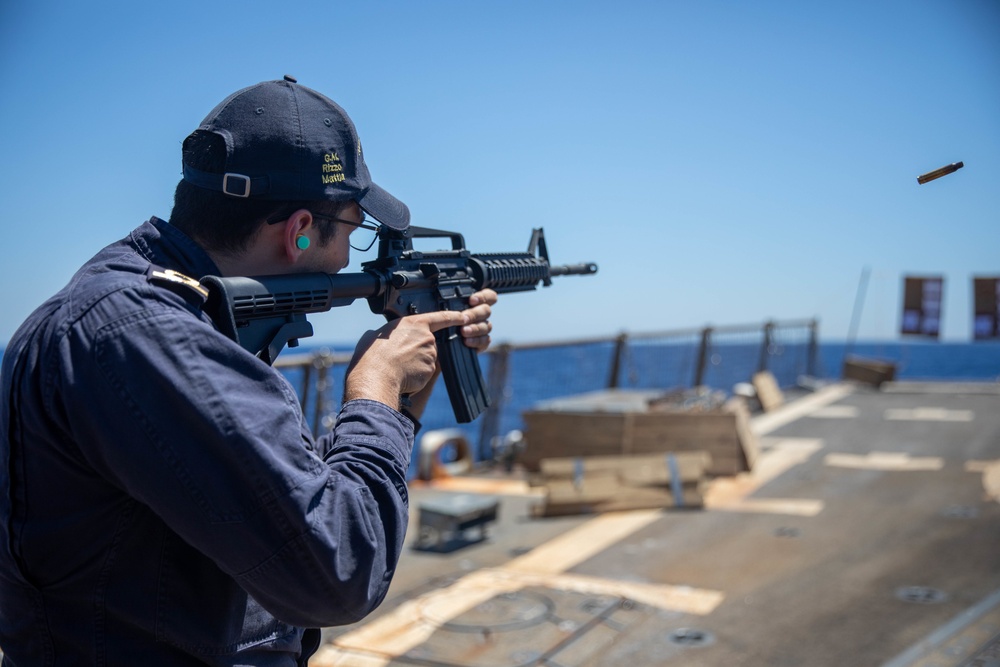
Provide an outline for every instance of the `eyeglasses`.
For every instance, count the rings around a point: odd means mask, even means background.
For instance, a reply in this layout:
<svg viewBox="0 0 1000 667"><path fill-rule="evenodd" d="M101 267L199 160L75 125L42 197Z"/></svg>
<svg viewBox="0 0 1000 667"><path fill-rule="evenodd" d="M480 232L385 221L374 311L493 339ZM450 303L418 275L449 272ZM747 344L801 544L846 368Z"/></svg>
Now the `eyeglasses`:
<svg viewBox="0 0 1000 667"><path fill-rule="evenodd" d="M350 246L354 249L360 252L366 252L373 246L378 237L379 226L377 222L363 214L363 218L361 222L356 222L315 213L311 213L314 218L322 219L341 223L357 228L351 233L350 240Z"/></svg>
<svg viewBox="0 0 1000 667"><path fill-rule="evenodd" d="M352 230L350 237L350 246L360 252L366 252L373 246L378 237L379 223L363 214L362 222L357 222L311 212L313 218L342 223L357 228L357 230ZM278 214L267 219L266 223L270 225L276 224L288 218L290 214Z"/></svg>

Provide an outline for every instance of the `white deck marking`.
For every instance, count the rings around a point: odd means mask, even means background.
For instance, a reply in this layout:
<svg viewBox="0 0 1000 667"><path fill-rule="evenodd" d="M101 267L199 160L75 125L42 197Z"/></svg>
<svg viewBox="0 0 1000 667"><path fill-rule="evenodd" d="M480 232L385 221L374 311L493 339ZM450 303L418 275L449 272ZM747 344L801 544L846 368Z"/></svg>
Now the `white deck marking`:
<svg viewBox="0 0 1000 667"><path fill-rule="evenodd" d="M825 465L837 467L884 471L935 471L943 468L944 462L941 457L913 457L905 453L872 451L864 455L844 454L832 453L827 455L824 461Z"/></svg>
<svg viewBox="0 0 1000 667"><path fill-rule="evenodd" d="M515 571L538 573L558 573L568 570L650 524L663 516L662 510L656 509L602 514L514 559L504 565L503 569Z"/></svg>
<svg viewBox="0 0 1000 667"><path fill-rule="evenodd" d="M727 504L722 503L714 504L711 509L723 511L748 513L788 515L792 516L813 517L821 513L825 506L825 502L815 499L747 498L739 501Z"/></svg>
<svg viewBox="0 0 1000 667"><path fill-rule="evenodd" d="M932 407L919 407L912 409L889 409L884 412L884 420L907 421L956 422L969 422L974 420L974 412L970 410L954 410Z"/></svg>
<svg viewBox="0 0 1000 667"><path fill-rule="evenodd" d="M855 418L859 415L859 410L856 406L838 405L835 405L818 408L807 416L814 418L845 419L850 419Z"/></svg>
<svg viewBox="0 0 1000 667"><path fill-rule="evenodd" d="M826 406L852 393L853 387L848 384L836 384L824 388L806 397L787 404L775 411L752 418L750 428L758 436L764 435L804 416L808 416L818 409Z"/></svg>

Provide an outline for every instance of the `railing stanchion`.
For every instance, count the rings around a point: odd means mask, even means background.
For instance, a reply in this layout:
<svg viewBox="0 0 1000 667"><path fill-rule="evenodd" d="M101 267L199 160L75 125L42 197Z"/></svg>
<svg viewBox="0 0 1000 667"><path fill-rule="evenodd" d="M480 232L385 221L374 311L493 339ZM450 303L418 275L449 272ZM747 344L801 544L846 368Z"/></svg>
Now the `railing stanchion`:
<svg viewBox="0 0 1000 667"><path fill-rule="evenodd" d="M487 387L491 402L482 419L477 455L479 461L493 461L495 452L493 446L494 438L499 435L501 420L507 402L506 389L508 384L509 366L509 360L511 348L510 344L500 344L489 350L490 360L487 378Z"/></svg>
<svg viewBox="0 0 1000 667"><path fill-rule="evenodd" d="M708 353L711 346L712 327L705 327L701 333L701 340L695 372L693 387L698 387L703 385L706 366L708 359Z"/></svg>
<svg viewBox="0 0 1000 667"><path fill-rule="evenodd" d="M771 320L764 324L758 369L758 372L766 371L768 367L768 360L773 340L773 332L774 324Z"/></svg>
<svg viewBox="0 0 1000 667"><path fill-rule="evenodd" d="M612 359L611 368L608 379L607 388L612 389L618 388L621 368L623 362L624 354L626 353L628 341L628 334L623 332L617 337Z"/></svg>

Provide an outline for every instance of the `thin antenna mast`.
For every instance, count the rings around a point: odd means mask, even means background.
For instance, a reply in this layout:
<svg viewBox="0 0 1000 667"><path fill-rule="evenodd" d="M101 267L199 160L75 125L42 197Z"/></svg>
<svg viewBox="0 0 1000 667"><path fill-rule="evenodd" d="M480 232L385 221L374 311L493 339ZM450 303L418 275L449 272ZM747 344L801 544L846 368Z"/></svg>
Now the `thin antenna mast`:
<svg viewBox="0 0 1000 667"><path fill-rule="evenodd" d="M845 358L852 349L855 342L862 312L871 270L869 266L865 266L862 270L855 301L854 308L849 328L847 345L845 351Z"/></svg>

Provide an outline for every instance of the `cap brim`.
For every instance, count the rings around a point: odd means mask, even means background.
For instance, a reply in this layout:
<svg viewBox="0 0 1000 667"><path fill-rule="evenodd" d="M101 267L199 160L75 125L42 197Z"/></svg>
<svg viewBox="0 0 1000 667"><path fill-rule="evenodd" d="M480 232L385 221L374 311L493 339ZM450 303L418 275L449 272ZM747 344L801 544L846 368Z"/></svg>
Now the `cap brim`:
<svg viewBox="0 0 1000 667"><path fill-rule="evenodd" d="M404 230L410 225L410 213L408 207L402 202L373 182L366 193L357 202L363 210L381 223L393 229Z"/></svg>

